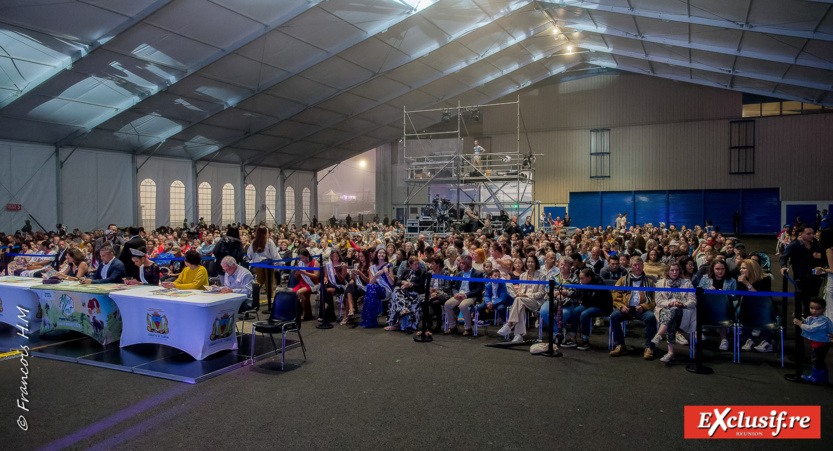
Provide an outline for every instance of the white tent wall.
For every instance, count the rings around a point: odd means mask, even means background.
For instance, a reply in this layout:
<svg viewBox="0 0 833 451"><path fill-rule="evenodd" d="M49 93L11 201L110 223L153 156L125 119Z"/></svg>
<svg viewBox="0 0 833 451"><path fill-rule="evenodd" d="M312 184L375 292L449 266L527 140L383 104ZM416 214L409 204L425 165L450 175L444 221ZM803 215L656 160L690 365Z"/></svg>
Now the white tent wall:
<svg viewBox="0 0 833 451"><path fill-rule="evenodd" d="M265 220L271 224L272 220L282 223L282 201L284 194L280 188L281 170L272 168L260 168L246 167L245 171L248 175L245 177L243 187L252 184L256 189L255 216L254 223L249 225L255 225ZM276 191L276 197L274 205L267 205L265 210L262 208L265 203L265 193L268 186L274 187ZM248 216L251 212L245 212Z"/></svg>
<svg viewBox="0 0 833 451"><path fill-rule="evenodd" d="M61 176L61 204L62 221L71 231L75 228L85 231L105 228L108 224L113 223L121 227L138 223L138 218L134 218L133 160L130 154L66 148L60 150L60 159L62 163Z"/></svg>
<svg viewBox="0 0 833 451"><path fill-rule="evenodd" d="M241 166L237 165L214 163L208 164L201 162L197 162L197 186L205 181L211 185L211 210L212 212L211 223L226 226L222 219L222 205L223 187L227 184L231 184L234 188L234 222L240 222L244 221L243 206L244 187L242 184L242 177Z"/></svg>
<svg viewBox="0 0 833 451"><path fill-rule="evenodd" d="M0 143L0 209L0 231L12 233L22 227L31 214L46 230L53 230L58 220L57 207L57 186L56 169L57 163L54 147L5 141ZM7 211L4 207L8 204L22 204L22 211ZM33 220L32 225L34 231L41 228Z"/></svg>
<svg viewBox="0 0 833 451"><path fill-rule="evenodd" d="M173 182L179 180L185 185L185 218L190 222L194 220L194 213L195 199L192 164L191 160L152 157L147 160L143 157L138 157L137 164L140 168L136 176L137 194L143 180L150 179L156 183L156 227L170 225L170 189ZM142 221L141 211L137 223ZM182 224L173 224L174 228ZM139 202L138 197L133 202Z"/></svg>
<svg viewBox="0 0 833 451"><path fill-rule="evenodd" d="M295 220L292 222L297 226L311 223L312 216L317 216L317 173L305 171L284 170L285 177L284 184L284 192L287 187L293 187L295 195ZM310 218L303 217L303 192L304 188L310 188Z"/></svg>

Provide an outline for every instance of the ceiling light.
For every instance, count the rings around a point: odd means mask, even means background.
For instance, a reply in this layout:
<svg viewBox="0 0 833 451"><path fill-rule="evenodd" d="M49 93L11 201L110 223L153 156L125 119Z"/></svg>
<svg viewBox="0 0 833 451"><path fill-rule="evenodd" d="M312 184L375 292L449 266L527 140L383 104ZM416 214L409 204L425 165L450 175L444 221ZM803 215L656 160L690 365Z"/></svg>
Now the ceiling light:
<svg viewBox="0 0 833 451"><path fill-rule="evenodd" d="M566 48L566 49L568 53L572 53L574 49L575 48L571 45L568 45Z"/></svg>
<svg viewBox="0 0 833 451"><path fill-rule="evenodd" d="M450 122L450 112L447 110L443 110L442 114L441 119L443 123L447 123Z"/></svg>

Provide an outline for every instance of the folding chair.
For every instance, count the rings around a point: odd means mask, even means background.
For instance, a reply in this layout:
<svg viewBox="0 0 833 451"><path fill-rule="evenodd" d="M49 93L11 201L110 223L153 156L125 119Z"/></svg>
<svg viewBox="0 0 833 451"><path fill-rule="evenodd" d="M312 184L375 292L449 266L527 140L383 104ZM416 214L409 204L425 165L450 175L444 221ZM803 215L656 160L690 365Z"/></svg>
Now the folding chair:
<svg viewBox="0 0 833 451"><path fill-rule="evenodd" d="M286 345L286 336L287 332L297 332L305 360L306 360L306 352L305 345L300 332L300 327L301 323L300 319L301 311L300 302L293 291L285 290L281 290L276 293L271 316L267 321L257 321L252 324L251 361L254 366L255 332L269 335L276 353L277 353L277 347L272 334L280 332L282 336L281 357L281 369L284 369Z"/></svg>

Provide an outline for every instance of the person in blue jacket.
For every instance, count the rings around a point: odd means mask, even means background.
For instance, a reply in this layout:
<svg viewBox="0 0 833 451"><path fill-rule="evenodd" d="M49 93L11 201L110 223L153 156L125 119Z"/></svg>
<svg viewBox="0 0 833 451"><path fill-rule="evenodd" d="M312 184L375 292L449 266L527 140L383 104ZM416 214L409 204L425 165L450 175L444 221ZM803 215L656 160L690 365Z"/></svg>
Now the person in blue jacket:
<svg viewBox="0 0 833 451"><path fill-rule="evenodd" d="M111 246L107 245L100 249L101 263L93 275L92 279L84 279L83 283L87 284L122 283L125 276L125 266L120 260L116 259L114 250Z"/></svg>
<svg viewBox="0 0 833 451"><path fill-rule="evenodd" d="M812 349L811 353L812 373L808 376L803 374L802 379L813 384L825 384L829 382L828 370L825 360L827 354L830 347L830 340L833 335L833 321L824 315L826 306L826 302L823 298L815 297L810 300L809 310L811 315L803 320L798 318L794 319L794 324L800 327L802 337L807 338L810 343Z"/></svg>
<svg viewBox="0 0 833 451"><path fill-rule="evenodd" d="M484 290L483 302L476 307L480 320L477 325L484 326L488 323L484 316L488 311L497 311L499 316L505 318L507 308L511 306L513 299L508 292L505 283L487 283ZM493 269L490 275L492 279L501 279L501 272L497 269Z"/></svg>

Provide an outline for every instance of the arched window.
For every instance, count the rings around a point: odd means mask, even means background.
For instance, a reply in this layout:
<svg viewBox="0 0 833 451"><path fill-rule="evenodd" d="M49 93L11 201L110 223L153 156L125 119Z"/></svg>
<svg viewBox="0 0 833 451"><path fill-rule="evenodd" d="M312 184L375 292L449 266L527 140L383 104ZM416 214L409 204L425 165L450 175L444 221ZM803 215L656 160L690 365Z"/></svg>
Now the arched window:
<svg viewBox="0 0 833 451"><path fill-rule="evenodd" d="M222 193L222 225L224 226L235 222L235 194L234 185L228 183L223 186Z"/></svg>
<svg viewBox="0 0 833 451"><path fill-rule="evenodd" d="M211 185L206 182L201 182L198 187L198 203L199 217L204 218L207 224L212 224L211 199L212 194L211 191Z"/></svg>
<svg viewBox="0 0 833 451"><path fill-rule="evenodd" d="M286 224L293 224L295 221L295 206L294 189L291 187L287 187L285 191L285 204L286 214L285 216L286 220Z"/></svg>
<svg viewBox="0 0 833 451"><path fill-rule="evenodd" d="M181 181L177 180L170 185L170 221L171 227L181 226L185 218L185 186Z"/></svg>
<svg viewBox="0 0 833 451"><path fill-rule="evenodd" d="M265 191L265 204L266 208L265 215L267 223L271 226L274 226L276 222L275 218L276 190L274 186L268 185Z"/></svg>
<svg viewBox="0 0 833 451"><path fill-rule="evenodd" d="M302 200L303 216L302 221L308 224L312 223L310 212L310 188L304 188L302 192Z"/></svg>
<svg viewBox="0 0 833 451"><path fill-rule="evenodd" d="M144 179L140 185L139 198L141 221L142 226L149 232L156 228L156 185L154 181L150 179Z"/></svg>
<svg viewBox="0 0 833 451"><path fill-rule="evenodd" d="M245 207L246 223L252 226L255 219L256 213L256 189L254 185L250 184L245 187L244 196L245 194Z"/></svg>

